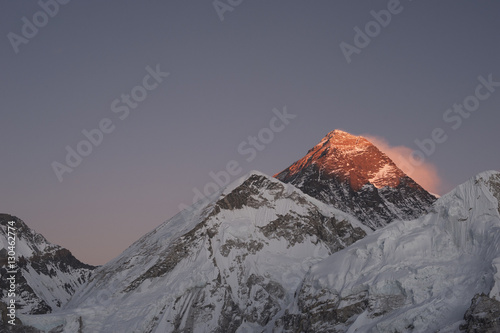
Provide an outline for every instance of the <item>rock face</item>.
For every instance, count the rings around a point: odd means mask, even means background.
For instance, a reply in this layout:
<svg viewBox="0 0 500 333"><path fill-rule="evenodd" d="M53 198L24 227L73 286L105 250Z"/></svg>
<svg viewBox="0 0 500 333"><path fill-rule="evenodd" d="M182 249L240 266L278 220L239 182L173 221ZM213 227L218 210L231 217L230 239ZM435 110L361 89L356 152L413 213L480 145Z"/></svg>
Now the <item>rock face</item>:
<svg viewBox="0 0 500 333"><path fill-rule="evenodd" d="M274 176L281 181L292 184L311 196L336 208L355 216L366 225L375 230L396 219L402 219L406 220L416 218L428 212L436 198L425 190L402 171L383 153L366 139L338 130L329 133L302 158L283 171Z"/></svg>
<svg viewBox="0 0 500 333"><path fill-rule="evenodd" d="M259 332L274 326L277 318L281 318L311 265L364 237L372 231L357 220L306 195L292 186L260 173L253 172L214 197L198 204L190 213L178 215L142 238L114 260L98 269L85 288L76 294L66 308L76 316L81 314L83 332L235 332Z"/></svg>
<svg viewBox="0 0 500 333"><path fill-rule="evenodd" d="M495 333L500 332L500 302L491 298L484 294L477 294L472 300L470 307L465 314L464 319L466 323L460 326L461 330L467 333L474 333L478 332L487 333Z"/></svg>
<svg viewBox="0 0 500 333"><path fill-rule="evenodd" d="M500 172L486 172L460 186L437 201L432 212L414 221L396 221L347 248L332 255L312 267L297 293L294 303L290 305L277 329L286 332L343 332L349 331L370 332L457 332L463 321L463 313L468 324L462 327L470 332L497 332L499 303L492 297L497 297L500 286L500 229L499 200ZM471 307L467 308L475 294L490 293L490 297L476 295Z"/></svg>
<svg viewBox="0 0 500 333"><path fill-rule="evenodd" d="M19 218L6 214L0 214L0 271L4 277L9 269L8 265L8 226L12 225L15 229L16 245L16 289L16 306L18 314L39 314L48 313L60 309L81 286L87 281L95 267L81 263L66 249L50 243L40 234L33 231ZM1 279L0 284L0 292L1 302L5 304L9 300L7 293L8 287L6 279Z"/></svg>

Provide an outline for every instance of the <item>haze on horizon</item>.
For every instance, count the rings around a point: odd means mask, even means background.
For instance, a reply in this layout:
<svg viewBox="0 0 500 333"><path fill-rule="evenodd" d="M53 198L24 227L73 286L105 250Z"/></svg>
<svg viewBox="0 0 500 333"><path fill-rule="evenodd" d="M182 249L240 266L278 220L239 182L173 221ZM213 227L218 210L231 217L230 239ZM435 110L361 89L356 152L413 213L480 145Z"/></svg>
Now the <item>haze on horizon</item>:
<svg viewBox="0 0 500 333"><path fill-rule="evenodd" d="M241 170L232 180L254 169L272 176L300 158L329 132L338 129L365 136L393 159L423 150L416 142L435 142L433 150L411 176L432 193L443 194L482 171L500 168L499 142L500 70L500 48L498 38L500 4L495 2L381 0L353 3L349 1L244 1L219 14L211 1L169 2L106 1L40 1L8 1L0 4L2 96L1 111L1 212L16 215L51 242L69 248L78 259L90 264L103 264L123 251L126 247L179 211L179 206L192 204L195 189L201 189L211 180L210 173L224 170L230 161L236 161ZM263 128L275 129L264 144L252 154L251 137L257 137ZM71 160L75 167L67 165L68 148L89 153ZM58 177L53 167L55 161L72 170ZM285 111L296 117L283 123L271 120ZM44 19L40 3L53 5ZM25 39L13 47L13 34ZM22 27L39 19L39 28ZM372 35L367 42L365 27L367 23ZM96 145L79 144L84 140L95 140ZM390 21L380 13L391 10Z"/></svg>

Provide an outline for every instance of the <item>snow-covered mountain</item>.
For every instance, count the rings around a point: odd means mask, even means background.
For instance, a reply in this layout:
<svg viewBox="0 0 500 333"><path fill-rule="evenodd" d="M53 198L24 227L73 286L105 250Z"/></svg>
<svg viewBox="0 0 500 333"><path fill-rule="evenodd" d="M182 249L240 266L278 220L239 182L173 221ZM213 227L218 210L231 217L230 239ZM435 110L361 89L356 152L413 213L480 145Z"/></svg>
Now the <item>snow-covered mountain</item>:
<svg viewBox="0 0 500 333"><path fill-rule="evenodd" d="M412 221L396 220L374 233L356 219L309 196L292 186L254 171L212 197L200 202L187 214L179 214L140 239L117 258L97 269L85 287L79 290L61 311L39 316L21 316L22 321L45 331L86 332L444 332L497 332L500 328L500 173L491 171L480 174L439 199L428 214Z"/></svg>
<svg viewBox="0 0 500 333"><path fill-rule="evenodd" d="M84 289L78 291L60 315L44 316L46 323L64 316L68 326L73 325L85 332L237 332L259 332L276 325L275 320L282 317L310 266L366 236L371 230L354 218L304 194L294 187L257 172L252 172L213 197L201 202L188 214L179 214L140 239L118 257L97 270Z"/></svg>
<svg viewBox="0 0 500 333"><path fill-rule="evenodd" d="M13 270L8 268L8 226L13 226L15 235L16 269L16 302L17 314L37 314L48 313L60 309L83 284L87 281L95 267L80 262L66 249L50 243L40 234L32 230L19 218L6 214L0 214L0 270L3 278L7 272ZM0 302L4 304L9 300L7 293L8 287L6 278L0 279Z"/></svg>
<svg viewBox="0 0 500 333"><path fill-rule="evenodd" d="M134 243L118 257L96 269L78 262L67 250L49 243L18 219L0 214L0 253L5 257L7 222L14 219L17 225L19 259L23 308L17 316L34 332L112 333L117 332L157 333L172 332L439 332L500 332L500 173L492 171L480 174L437 200L397 168L391 160L365 139L338 130L330 133L302 159L274 178L254 171L167 221Z"/></svg>
<svg viewBox="0 0 500 333"><path fill-rule="evenodd" d="M355 136L340 130L336 130L329 133L302 158L283 171L274 176L281 181L292 184L311 196L355 216L365 224L375 230L385 225L395 219L412 219L427 213L436 198L425 190L396 166L391 159L366 139L360 136Z"/></svg>
<svg viewBox="0 0 500 333"><path fill-rule="evenodd" d="M500 172L484 172L439 199L430 213L414 221L396 221L360 241L313 266L301 287L283 322L285 332L457 332L461 330L469 332L500 332Z"/></svg>

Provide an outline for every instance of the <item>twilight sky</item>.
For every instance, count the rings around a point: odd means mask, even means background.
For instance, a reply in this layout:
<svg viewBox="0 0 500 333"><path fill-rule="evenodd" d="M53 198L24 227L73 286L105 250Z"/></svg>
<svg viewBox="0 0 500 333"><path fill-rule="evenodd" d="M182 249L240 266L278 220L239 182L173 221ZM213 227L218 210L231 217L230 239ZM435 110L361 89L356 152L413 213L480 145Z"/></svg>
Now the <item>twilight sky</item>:
<svg viewBox="0 0 500 333"><path fill-rule="evenodd" d="M337 128L370 137L395 157L416 151L412 157L425 156L425 162L411 174L430 191L442 194L483 170L500 169L499 138L500 75L499 2L455 0L428 1L394 0L366 1L332 0L301 1L223 0L216 2L219 14L212 1L50 0L32 1L20 0L0 2L1 116L0 212L15 214L50 241L70 249L80 261L101 265L121 252L135 240L178 212L179 206L191 204L195 187L201 190L211 179L209 173L224 170L231 160L240 166L232 180L254 168L272 176L298 160L329 131ZM68 158L73 168L67 162L68 148L88 156ZM426 141L426 150L434 148L427 156L414 140ZM257 151L247 137L260 134ZM99 145L89 146L84 131ZM436 144L428 143L434 130ZM41 12L43 3L52 16ZM289 118L281 121L285 108Z"/></svg>

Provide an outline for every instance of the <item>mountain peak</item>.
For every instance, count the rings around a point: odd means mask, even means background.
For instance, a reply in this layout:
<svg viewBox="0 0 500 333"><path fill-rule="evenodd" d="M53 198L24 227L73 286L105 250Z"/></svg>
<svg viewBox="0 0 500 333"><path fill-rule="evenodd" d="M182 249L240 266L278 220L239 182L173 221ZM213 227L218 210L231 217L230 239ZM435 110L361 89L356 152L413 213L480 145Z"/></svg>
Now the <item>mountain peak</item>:
<svg viewBox="0 0 500 333"><path fill-rule="evenodd" d="M16 297L16 311L21 314L39 314L52 312L62 308L72 296L89 278L96 267L82 263L72 255L70 251L58 245L50 243L40 234L31 229L24 221L12 215L0 213L0 256L6 260L0 261L0 269L3 275L9 267L7 260L7 251L12 244L11 239L12 228L14 228L16 236L15 242L16 258L16 288L19 292L19 297ZM11 301L7 292L8 288L0 287L0 308Z"/></svg>
<svg viewBox="0 0 500 333"><path fill-rule="evenodd" d="M367 139L361 136L356 136L341 130L335 130L330 132L302 158L283 171L273 176L286 183L290 183L311 196L355 216L371 228L375 229L397 218L405 219L417 217L427 212L430 206L436 199L398 168L394 162Z"/></svg>
<svg viewBox="0 0 500 333"><path fill-rule="evenodd" d="M360 140L363 141L367 141L366 139L361 136L356 136L347 132L342 130L337 129L330 132L322 139L318 145L321 145L327 143L331 144L346 145L354 145L358 144Z"/></svg>
<svg viewBox="0 0 500 333"><path fill-rule="evenodd" d="M357 138L362 136L357 136L350 133L346 131L340 129L336 129L326 134L325 138L338 137Z"/></svg>
<svg viewBox="0 0 500 333"><path fill-rule="evenodd" d="M394 163L391 159L365 138L361 136L356 136L344 131L337 129L327 134L316 146L309 150L308 154L288 168L288 178L298 173L302 170L314 164L321 172L330 175L339 177L343 181L347 181L353 190L357 191L367 184L373 184L376 188L389 187L398 187L400 180L405 175ZM274 176L277 177L284 172Z"/></svg>
<svg viewBox="0 0 500 333"><path fill-rule="evenodd" d="M271 331L275 321L282 313L305 277L311 265L365 237L371 231L353 217L306 195L296 188L259 172L252 171L229 186L219 196L191 211L189 219L181 220L176 216L140 239L114 260L101 267L86 286L73 297L65 310L76 314L86 332L194 332Z"/></svg>

